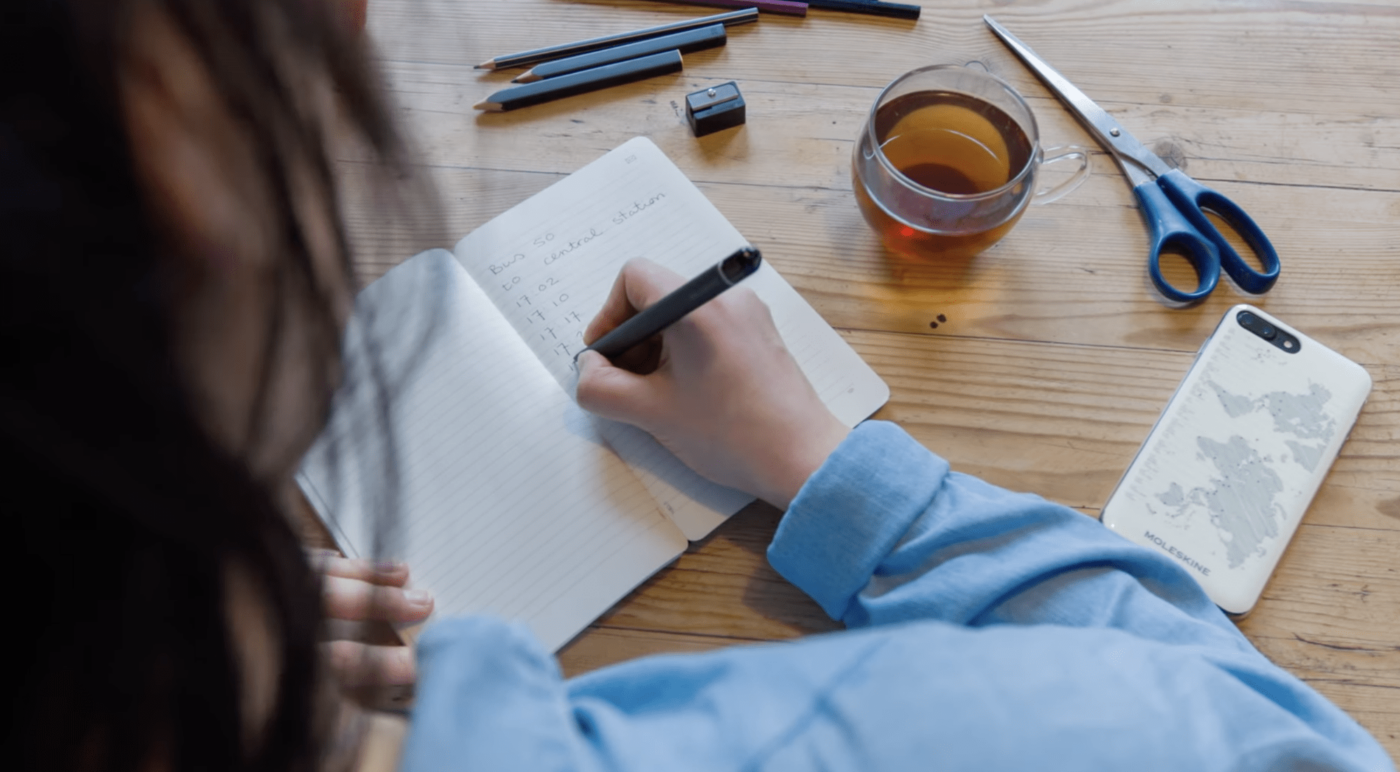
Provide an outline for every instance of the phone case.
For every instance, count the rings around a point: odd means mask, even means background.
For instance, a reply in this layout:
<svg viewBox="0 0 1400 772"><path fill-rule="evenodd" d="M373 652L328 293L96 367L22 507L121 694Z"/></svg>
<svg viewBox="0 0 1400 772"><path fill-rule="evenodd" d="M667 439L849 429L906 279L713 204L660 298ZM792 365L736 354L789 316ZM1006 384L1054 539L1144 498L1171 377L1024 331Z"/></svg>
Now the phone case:
<svg viewBox="0 0 1400 772"><path fill-rule="evenodd" d="M1102 523L1127 539L1164 552L1184 565L1218 606L1231 615L1242 616L1252 609L1358 416L1371 388L1371 376L1360 366L1251 306L1241 304L1229 310L1203 348L1103 509Z"/></svg>

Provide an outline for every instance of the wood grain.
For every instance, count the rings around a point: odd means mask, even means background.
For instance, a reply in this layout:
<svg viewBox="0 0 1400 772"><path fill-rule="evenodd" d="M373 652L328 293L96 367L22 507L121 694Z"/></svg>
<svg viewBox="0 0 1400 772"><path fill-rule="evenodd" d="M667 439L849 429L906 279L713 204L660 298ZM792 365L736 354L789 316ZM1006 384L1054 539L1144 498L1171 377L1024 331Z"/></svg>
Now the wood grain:
<svg viewBox="0 0 1400 772"><path fill-rule="evenodd" d="M419 151L418 178L439 191L432 201L398 192L351 147L340 154L345 210L361 278L368 281L415 252L452 241L634 135L649 135L891 385L892 399L876 417L897 422L960 470L1096 514L1204 340L1231 304L1253 302L1368 367L1376 389L1257 609L1240 627L1265 654L1330 697L1400 755L1400 304L1400 5L1296 0L1131 0L927 3L918 24L814 11L804 20L765 16L759 23L731 29L727 47L688 56L682 73L506 114L480 115L470 107L516 74L475 71L472 65L499 54L702 15L701 9L625 0L373 0L368 25L395 108ZM898 73L929 63L974 63L1020 88L1038 117L1042 145L1077 144L1094 149L1090 179L1066 199L1030 210L1010 236L988 252L963 264L901 262L881 248L855 209L848 166L854 139L878 91ZM1163 306L1145 279L1145 229L1117 167L1051 95L980 24L989 10L1159 154L1242 204L1266 230L1283 259L1283 278L1268 296L1253 298L1223 285L1198 308ZM839 627L769 567L763 555L780 513L755 504L626 598L559 654L570 676L654 652L694 652L829 631ZM735 79L749 104L747 125L696 140L683 119L685 93Z"/></svg>

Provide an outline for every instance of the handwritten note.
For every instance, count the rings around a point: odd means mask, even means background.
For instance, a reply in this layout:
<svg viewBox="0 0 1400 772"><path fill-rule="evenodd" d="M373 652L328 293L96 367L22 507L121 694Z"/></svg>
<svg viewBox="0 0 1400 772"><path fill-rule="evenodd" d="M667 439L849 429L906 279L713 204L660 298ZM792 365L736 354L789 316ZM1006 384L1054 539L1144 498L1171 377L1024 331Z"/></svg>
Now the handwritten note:
<svg viewBox="0 0 1400 772"><path fill-rule="evenodd" d="M559 382L567 388L572 384L574 356L582 349L583 330L602 305L624 262L636 256L662 263L689 279L747 242L651 142L634 140L461 240L453 250L466 269Z"/></svg>

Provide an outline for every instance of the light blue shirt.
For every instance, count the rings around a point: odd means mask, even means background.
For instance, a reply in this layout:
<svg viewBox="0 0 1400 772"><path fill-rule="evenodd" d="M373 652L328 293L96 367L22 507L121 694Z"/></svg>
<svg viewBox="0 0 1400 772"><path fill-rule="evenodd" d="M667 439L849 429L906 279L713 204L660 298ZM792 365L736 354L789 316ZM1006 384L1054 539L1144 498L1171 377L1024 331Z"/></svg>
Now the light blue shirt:
<svg viewBox="0 0 1400 772"><path fill-rule="evenodd" d="M868 422L858 427L799 493L774 536L767 555L773 566L850 629L793 642L640 659L565 681L555 661L522 626L480 616L441 622L419 641L420 684L403 762L405 770L1115 770L1393 770L1387 754L1359 725L1312 689L1264 659L1172 559L1125 541L1086 516L1031 495L1013 493L954 472L892 423Z"/></svg>

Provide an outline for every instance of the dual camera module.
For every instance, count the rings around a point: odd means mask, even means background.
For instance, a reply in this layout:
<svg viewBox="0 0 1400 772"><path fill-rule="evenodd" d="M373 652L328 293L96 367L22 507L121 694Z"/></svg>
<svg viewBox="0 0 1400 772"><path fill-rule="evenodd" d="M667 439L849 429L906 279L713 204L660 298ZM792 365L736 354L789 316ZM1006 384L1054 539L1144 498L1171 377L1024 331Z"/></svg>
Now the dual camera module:
<svg viewBox="0 0 1400 772"><path fill-rule="evenodd" d="M1279 329L1275 325L1248 311L1241 311L1236 315L1236 319L1240 326L1287 353L1293 354L1299 352L1300 344L1296 337L1284 330Z"/></svg>

